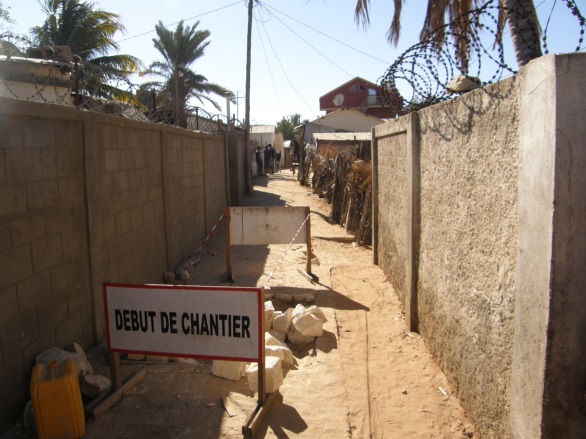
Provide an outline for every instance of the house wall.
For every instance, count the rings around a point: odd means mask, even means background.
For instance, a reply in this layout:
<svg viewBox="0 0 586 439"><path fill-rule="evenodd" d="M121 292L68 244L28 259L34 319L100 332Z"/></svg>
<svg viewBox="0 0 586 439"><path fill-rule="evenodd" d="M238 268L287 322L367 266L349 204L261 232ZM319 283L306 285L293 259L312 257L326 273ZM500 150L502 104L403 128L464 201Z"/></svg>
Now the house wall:
<svg viewBox="0 0 586 439"><path fill-rule="evenodd" d="M133 283L161 282L162 272L174 268L188 252L195 249L228 204L227 158L224 138L156 124L138 122L60 106L0 98L0 377L0 431L12 424L22 411L28 396L28 384L36 355L53 345L64 348L76 342L86 348L104 339L104 315L101 283L106 280Z"/></svg>
<svg viewBox="0 0 586 439"><path fill-rule="evenodd" d="M586 276L581 268L586 261L586 237L579 224L586 216L584 161L586 157L586 116L582 110L586 88L586 55L550 56L534 60L516 76L373 129L373 178L376 194L373 209L374 258L384 270L405 305L406 322L410 330L418 330L451 383L482 438L580 438L586 427L583 394L586 384L586 348L583 341L586 336Z"/></svg>
<svg viewBox="0 0 586 439"><path fill-rule="evenodd" d="M354 78L354 79L330 92L321 97L320 98L320 110L324 111L328 109L333 110L342 106L348 108L357 108L366 100L369 94L368 89L377 89L377 85L359 78ZM341 93L345 96L341 106L337 106L333 103L335 96ZM354 91L350 90L354 87Z"/></svg>

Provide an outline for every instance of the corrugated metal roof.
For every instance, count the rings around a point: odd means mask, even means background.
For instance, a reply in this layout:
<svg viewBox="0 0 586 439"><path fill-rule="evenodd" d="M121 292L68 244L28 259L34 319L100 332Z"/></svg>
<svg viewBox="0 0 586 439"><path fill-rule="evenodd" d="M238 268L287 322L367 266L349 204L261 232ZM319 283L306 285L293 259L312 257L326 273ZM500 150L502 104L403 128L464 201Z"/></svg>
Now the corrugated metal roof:
<svg viewBox="0 0 586 439"><path fill-rule="evenodd" d="M317 141L371 141L371 132L346 132L344 133L313 133L313 138Z"/></svg>

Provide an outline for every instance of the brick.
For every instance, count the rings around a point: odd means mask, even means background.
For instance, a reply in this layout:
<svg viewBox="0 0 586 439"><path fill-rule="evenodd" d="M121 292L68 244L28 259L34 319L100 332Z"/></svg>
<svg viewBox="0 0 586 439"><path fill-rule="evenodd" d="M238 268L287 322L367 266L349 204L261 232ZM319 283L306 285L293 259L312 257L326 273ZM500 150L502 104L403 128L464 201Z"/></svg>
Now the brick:
<svg viewBox="0 0 586 439"><path fill-rule="evenodd" d="M124 149L120 151L121 165L121 169L125 169L128 170L133 169L135 168L134 157L134 150Z"/></svg>
<svg viewBox="0 0 586 439"><path fill-rule="evenodd" d="M68 312L67 311L67 304L65 300L53 300L48 302L42 307L38 308L38 320L39 332L43 334L56 329L61 323L67 319Z"/></svg>
<svg viewBox="0 0 586 439"><path fill-rule="evenodd" d="M0 252L0 288L4 288L10 285L32 276L33 272L33 268L31 260L31 253L29 245L15 247Z"/></svg>
<svg viewBox="0 0 586 439"><path fill-rule="evenodd" d="M3 200L0 204L0 216L19 214L27 211L27 190L26 186L18 185L11 185L9 186L0 186L0 200Z"/></svg>
<svg viewBox="0 0 586 439"><path fill-rule="evenodd" d="M43 237L46 235L45 216L42 214L28 214L30 215L15 218L11 222L11 228L12 244L16 246L34 241Z"/></svg>
<svg viewBox="0 0 586 439"><path fill-rule="evenodd" d="M6 323L0 327L0 340L2 344L3 354L5 357L9 357L21 351L39 336L37 313L35 309L31 309Z"/></svg>
<svg viewBox="0 0 586 439"><path fill-rule="evenodd" d="M27 188L27 192L28 208L32 210L37 209L42 209L55 206L58 204L58 186L56 181L42 181L38 182L28 183Z"/></svg>
<svg viewBox="0 0 586 439"><path fill-rule="evenodd" d="M18 305L17 290L15 286L12 286L0 291L0 326L13 319L18 316Z"/></svg>
<svg viewBox="0 0 586 439"><path fill-rule="evenodd" d="M72 209L68 208L62 208L62 209L50 211L46 213L46 220L47 234L52 234L64 231L73 228L73 218Z"/></svg>
<svg viewBox="0 0 586 439"><path fill-rule="evenodd" d="M82 122L74 121L54 121L57 143L57 147L62 148L62 147L76 149L81 151L83 147L83 126Z"/></svg>
<svg viewBox="0 0 586 439"><path fill-rule="evenodd" d="M60 205L76 205L84 201L84 191L83 182L81 178L72 178L60 179L58 183L58 196Z"/></svg>
<svg viewBox="0 0 586 439"><path fill-rule="evenodd" d="M51 331L40 335L40 337L35 340L23 350L23 354L25 373L26 377L31 377L32 369L36 363L36 357L41 353L51 347L55 346L55 331Z"/></svg>
<svg viewBox="0 0 586 439"><path fill-rule="evenodd" d="M129 187L128 174L127 172L121 171L120 172L116 172L114 175L114 192L118 192L118 193L122 192L127 191Z"/></svg>
<svg viewBox="0 0 586 439"><path fill-rule="evenodd" d="M22 119L19 117L0 115L0 149L23 149L22 126Z"/></svg>
<svg viewBox="0 0 586 439"><path fill-rule="evenodd" d="M122 168L121 163L120 150L116 149L104 149L104 168L105 172L109 173L113 172L118 171Z"/></svg>
<svg viewBox="0 0 586 439"><path fill-rule="evenodd" d="M56 340L57 346L65 347L70 345L82 336L83 332L82 325L82 313L77 313L70 316L64 321L56 328Z"/></svg>
<svg viewBox="0 0 586 439"><path fill-rule="evenodd" d="M142 171L140 170L131 170L133 171L129 171L129 189L136 189L142 186L142 174L141 176Z"/></svg>
<svg viewBox="0 0 586 439"><path fill-rule="evenodd" d="M79 229L71 229L63 232L62 235L63 255L65 260L66 259L83 258L87 257L87 238L83 230Z"/></svg>
<svg viewBox="0 0 586 439"><path fill-rule="evenodd" d="M32 277L28 278L17 284L18 307L20 312L23 312L35 306L43 306L52 296L52 292L50 272L51 271L47 270Z"/></svg>
<svg viewBox="0 0 586 439"><path fill-rule="evenodd" d="M132 229L136 229L140 227L145 221L144 217L143 208L142 206L136 206L132 208L131 209L131 221Z"/></svg>
<svg viewBox="0 0 586 439"><path fill-rule="evenodd" d="M42 179L42 168L41 151L32 149L30 150L7 150L5 155L6 167L6 180L8 184L15 183L38 181Z"/></svg>
<svg viewBox="0 0 586 439"><path fill-rule="evenodd" d="M84 165L84 152L81 145L81 147L71 148L69 150L70 172L72 177L73 176L82 178L85 172Z"/></svg>
<svg viewBox="0 0 586 439"><path fill-rule="evenodd" d="M0 185L4 185L7 183L6 170L6 166L5 151L1 150L0 151Z"/></svg>
<svg viewBox="0 0 586 439"><path fill-rule="evenodd" d="M51 270L51 286L54 295L63 292L78 280L77 262L74 260L69 260L54 266Z"/></svg>
<svg viewBox="0 0 586 439"><path fill-rule="evenodd" d="M55 148L55 126L53 120L38 118L23 118L23 144L24 148Z"/></svg>
<svg viewBox="0 0 586 439"><path fill-rule="evenodd" d="M31 244L33 265L36 273L39 273L54 266L63 260L63 252L61 238L61 234L54 234L40 240L36 241Z"/></svg>
<svg viewBox="0 0 586 439"><path fill-rule="evenodd" d="M0 221L0 251L8 249L12 246L11 237L11 227L10 222L7 218L7 220Z"/></svg>
<svg viewBox="0 0 586 439"><path fill-rule="evenodd" d="M100 190L101 188L101 193L104 197L105 196L112 194L114 191L114 174L110 173L105 173L100 176L101 185Z"/></svg>
<svg viewBox="0 0 586 439"><path fill-rule="evenodd" d="M51 149L42 151L42 173L43 179L51 179L68 177L71 175L70 166L69 149Z"/></svg>
<svg viewBox="0 0 586 439"><path fill-rule="evenodd" d="M82 311L82 309L89 307L91 303L91 292L89 287L79 281L75 286L71 288L67 295L68 312L70 315Z"/></svg>
<svg viewBox="0 0 586 439"><path fill-rule="evenodd" d="M124 234L131 230L131 219L130 210L127 209L116 214L116 224L117 236L119 237Z"/></svg>

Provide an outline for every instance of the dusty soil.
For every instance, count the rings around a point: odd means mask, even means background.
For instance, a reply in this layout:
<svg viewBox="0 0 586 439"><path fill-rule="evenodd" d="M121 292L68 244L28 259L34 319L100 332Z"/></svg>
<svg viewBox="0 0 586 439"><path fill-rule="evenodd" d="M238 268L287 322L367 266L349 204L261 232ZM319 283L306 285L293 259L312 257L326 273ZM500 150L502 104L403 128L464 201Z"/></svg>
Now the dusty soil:
<svg viewBox="0 0 586 439"><path fill-rule="evenodd" d="M270 273L277 267L268 285L268 293L287 293L294 297L300 293L315 293L315 302L327 315L324 335L311 344L292 346L295 359L295 366L286 370L281 394L257 436L269 438L452 438L473 437L474 429L454 395L450 385L428 352L420 335L406 332L401 304L380 269L372 263L372 249L354 245L343 227L327 222L330 206L297 182L289 170L269 177L256 177L253 195L244 198L249 206L311 206L312 250L320 262L311 269L320 279L312 284L297 271L305 268L306 245L293 244L283 257L286 245L232 247L232 260L235 286L264 286ZM246 377L237 382L217 378L211 374L211 362L199 360L197 365L174 363L146 366L148 376L130 394L99 418L86 423L86 438L146 438L153 437L228 438L242 437L241 428L256 403L256 396L249 390ZM207 253L191 271L191 285L224 285L225 255L223 226L210 239ZM292 302L274 302L275 308L283 310L296 305L295 298ZM98 364L105 375L108 367Z"/></svg>

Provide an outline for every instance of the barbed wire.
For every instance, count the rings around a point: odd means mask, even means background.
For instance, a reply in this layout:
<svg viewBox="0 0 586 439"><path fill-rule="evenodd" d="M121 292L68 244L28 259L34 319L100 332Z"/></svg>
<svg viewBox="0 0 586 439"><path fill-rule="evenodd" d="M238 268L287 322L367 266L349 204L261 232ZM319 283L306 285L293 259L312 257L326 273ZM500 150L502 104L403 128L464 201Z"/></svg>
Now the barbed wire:
<svg viewBox="0 0 586 439"><path fill-rule="evenodd" d="M0 55L0 96L38 102L76 107L82 110L103 113L140 121L170 124L187 129L212 133L222 133L230 127L241 127L243 122L233 119L229 121L226 115L211 113L186 101L176 105L171 95L163 90L131 82L127 73L103 68L89 62L83 62L74 55L65 59L60 59L53 48L46 47L35 51L43 54L43 59L21 54L13 56Z"/></svg>
<svg viewBox="0 0 586 439"><path fill-rule="evenodd" d="M502 36L508 31L503 31L504 17L525 17L520 24L529 26L529 36L517 35L518 44L545 54L549 54L548 39L549 25L553 10L562 3L575 19L578 44L572 51L580 51L584 40L586 22L574 0L565 0L561 3L554 2L545 28L541 30L535 17L536 11L518 10L522 2L516 2L516 9L509 10L491 0L430 33L422 40L401 54L378 81L382 104L401 115L447 100L469 89L490 84L517 73L517 69L507 63ZM453 80L459 76L461 80L468 81L469 88L454 88ZM530 39L536 35L542 44L541 48L533 48ZM571 23L564 22L564 31L567 35L571 28ZM545 0L537 6L545 4ZM571 51L570 47L564 51Z"/></svg>

